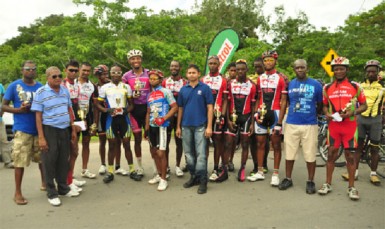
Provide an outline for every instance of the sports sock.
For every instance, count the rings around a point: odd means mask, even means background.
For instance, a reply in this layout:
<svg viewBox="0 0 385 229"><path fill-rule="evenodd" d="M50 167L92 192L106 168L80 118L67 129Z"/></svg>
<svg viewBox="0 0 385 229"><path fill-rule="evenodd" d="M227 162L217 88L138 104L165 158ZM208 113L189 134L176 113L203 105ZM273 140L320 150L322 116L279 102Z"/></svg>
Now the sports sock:
<svg viewBox="0 0 385 229"><path fill-rule="evenodd" d="M142 168L142 158L141 157L137 157L137 163L139 168Z"/></svg>
<svg viewBox="0 0 385 229"><path fill-rule="evenodd" d="M376 171L371 171L370 174L370 176L376 176L377 175Z"/></svg>
<svg viewBox="0 0 385 229"><path fill-rule="evenodd" d="M134 164L129 164L129 172L131 173L135 171Z"/></svg>
<svg viewBox="0 0 385 229"><path fill-rule="evenodd" d="M108 165L108 171L109 173L113 173L114 171L114 165Z"/></svg>

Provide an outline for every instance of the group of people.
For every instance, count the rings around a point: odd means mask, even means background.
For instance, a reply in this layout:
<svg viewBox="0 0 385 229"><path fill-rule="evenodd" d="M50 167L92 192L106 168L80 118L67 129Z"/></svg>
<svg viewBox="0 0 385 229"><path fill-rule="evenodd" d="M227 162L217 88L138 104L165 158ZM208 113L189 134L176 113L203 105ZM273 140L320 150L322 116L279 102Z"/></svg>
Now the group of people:
<svg viewBox="0 0 385 229"><path fill-rule="evenodd" d="M41 190L47 191L48 201L54 206L60 206L59 194L71 197L79 195L85 182L72 178L78 151L78 140L82 138L82 177L92 179L97 176L88 169L91 136L98 135L101 164L98 173L104 176L103 181L108 184L114 180L114 174L125 175L136 181L141 181L144 175L142 163L142 137L148 140L153 161L153 176L147 183L158 184L157 191L167 190L170 172L169 157L171 134L174 130L176 147L176 163L175 172L177 176L185 175L181 166L182 152L184 151L190 178L183 186L187 189L199 184L197 192L201 194L206 193L208 181L220 183L228 179L228 173L235 170L233 160L238 138L242 152L237 178L239 182L264 180L267 172L267 155L270 149L270 140L274 155L273 171L270 184L284 191L293 185L292 174L294 163L301 147L307 164L308 176L305 189L308 194L317 193L314 181L318 135L317 117L323 113L329 121L328 140L329 148L326 181L317 192L324 195L332 191L331 183L337 151L342 143L345 150L348 173L343 175L349 182L348 194L351 199L359 199L358 190L353 186L358 174L358 164L365 136L369 135L372 159L370 181L375 184L381 183L376 173L378 161L378 149L382 128L382 110L384 99L384 90L377 78L382 65L374 59L365 64L365 82L360 85L348 80L349 60L343 57L336 58L331 63L336 79L323 87L318 81L307 76L307 62L301 58L293 62L293 67L296 77L289 82L287 77L276 70L278 55L277 51L266 51L253 64L256 75L246 76L249 70L246 60L240 59L228 66L228 78L219 73L220 59L216 56L209 56L208 61L209 73L202 77L198 65L190 64L186 70L186 80L181 75L181 63L174 60L170 63L171 76L166 78L161 70L146 70L142 65L143 53L139 50L130 50L127 55L128 62L132 69L123 74L121 66L115 64L110 68L102 64L95 67L93 73L99 81L94 84L89 79L93 67L86 62L69 61L63 72L58 67L52 66L46 69L47 84L43 85L36 81L36 64L28 59L21 66L22 78L11 83L6 90L2 103L2 112L14 113L14 136L12 157L15 169L16 188L14 198L15 204L24 205L28 203L22 194L21 187L24 169L32 160L38 162L41 173ZM279 171L282 154L281 146L282 138L285 146L286 171L284 180L280 180ZM208 175L209 137L214 143L214 168ZM128 171L122 168L120 162L121 144L128 164ZM254 168L248 176L245 170L250 151ZM135 166L130 143L132 133L134 137ZM107 164L105 158L108 139Z"/></svg>

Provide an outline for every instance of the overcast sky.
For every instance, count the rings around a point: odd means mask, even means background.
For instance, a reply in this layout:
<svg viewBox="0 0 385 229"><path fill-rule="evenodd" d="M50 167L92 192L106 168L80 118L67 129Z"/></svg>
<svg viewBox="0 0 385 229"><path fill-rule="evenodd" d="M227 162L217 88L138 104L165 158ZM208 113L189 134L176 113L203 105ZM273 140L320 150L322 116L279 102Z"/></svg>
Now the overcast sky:
<svg viewBox="0 0 385 229"><path fill-rule="evenodd" d="M316 28L327 27L332 31L339 26L342 26L349 15L369 10L383 1L381 0L292 0L266 0L266 4L264 7L264 15L272 14L275 6L284 5L287 15L294 16L300 11L304 11L309 18L310 23L316 26ZM83 11L90 15L92 14L91 8L83 7L78 7L69 0L1 0L0 27L0 45L7 40L18 35L17 27L22 26L27 26L34 22L37 18L43 18L51 14L57 14L72 15L77 12ZM158 13L161 9L170 10L176 8L184 9L190 11L194 3L194 0L130 0L131 8L139 7L144 5Z"/></svg>

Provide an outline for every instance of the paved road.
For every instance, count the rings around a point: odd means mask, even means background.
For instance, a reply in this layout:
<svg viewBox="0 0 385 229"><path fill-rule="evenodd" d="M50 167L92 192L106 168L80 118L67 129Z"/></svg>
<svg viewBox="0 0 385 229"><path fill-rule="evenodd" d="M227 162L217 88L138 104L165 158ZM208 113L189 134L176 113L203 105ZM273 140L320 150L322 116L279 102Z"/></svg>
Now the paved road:
<svg viewBox="0 0 385 229"><path fill-rule="evenodd" d="M110 185L103 184L101 175L93 180L88 180L81 195L76 198L68 198L62 197L62 207L52 207L47 201L45 193L39 190L39 175L36 163L26 169L23 186L24 196L29 200L29 204L25 206L16 206L12 200L14 189L13 170L0 168L0 203L1 209L0 228L27 228L31 229L60 228L211 228L215 227L224 228L385 228L385 198L384 185L377 187L372 185L368 180L369 170L366 165L362 165L356 186L360 192L361 199L357 201L350 201L346 193L347 183L340 178L340 174L345 171L345 168L336 168L334 177L333 192L326 196L312 195L305 194L306 170L302 157L296 163L293 174L294 187L285 191L281 191L269 185L271 173L267 174L267 180L253 183L247 182L241 183L236 180L236 173L231 173L228 181L222 184L209 184L208 194L198 195L195 188L185 189L181 186L189 177L178 178L172 174L168 189L164 192L158 192L154 186L148 184L152 163L148 151L147 143L143 143L144 153L144 165L147 175L142 182L136 182L126 177L118 176ZM97 151L98 143L91 143L90 171L96 172L99 167L99 157ZM317 167L315 184L318 188L325 179L325 167ZM75 174L79 176L81 167L81 158L78 158ZM235 165L240 164L240 151L235 154ZM171 159L172 171L174 172L175 159L172 152ZM284 164L282 161L280 174L283 178ZM251 170L251 161L248 160L247 171ZM212 170L212 153L210 159L209 170ZM270 156L268 164L272 167L272 160ZM170 149L175 149L173 144Z"/></svg>

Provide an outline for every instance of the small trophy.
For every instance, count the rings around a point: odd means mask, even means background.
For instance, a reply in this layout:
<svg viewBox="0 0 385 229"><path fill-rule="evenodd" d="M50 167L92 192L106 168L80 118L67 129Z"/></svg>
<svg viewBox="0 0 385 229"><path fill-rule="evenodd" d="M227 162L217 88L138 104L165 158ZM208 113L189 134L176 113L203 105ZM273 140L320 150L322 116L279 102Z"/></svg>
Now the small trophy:
<svg viewBox="0 0 385 229"><path fill-rule="evenodd" d="M88 105L84 105L86 106L82 108L80 106L78 111L79 112L77 112L80 119L83 121L85 120L86 116L88 113Z"/></svg>
<svg viewBox="0 0 385 229"><path fill-rule="evenodd" d="M141 86L141 83L139 79L137 77L135 80L134 89L133 96L135 97L139 97L141 94L140 90Z"/></svg>
<svg viewBox="0 0 385 229"><path fill-rule="evenodd" d="M214 112L214 114L216 118L216 123L220 124L219 123L221 122L220 118L221 114L221 112L218 105L215 105Z"/></svg>
<svg viewBox="0 0 385 229"><path fill-rule="evenodd" d="M355 97L351 99L342 110L341 113L346 113L347 109L351 108L352 105L357 103L356 102L357 99Z"/></svg>
<svg viewBox="0 0 385 229"><path fill-rule="evenodd" d="M23 105L27 106L30 105L30 102L27 95L26 90L25 92L20 84L19 83L16 87L17 93L18 91L18 96Z"/></svg>
<svg viewBox="0 0 385 229"><path fill-rule="evenodd" d="M159 111L157 107L155 106L151 106L150 110L151 108L151 112L153 115L153 120L154 120L159 117Z"/></svg>
<svg viewBox="0 0 385 229"><path fill-rule="evenodd" d="M260 118L259 118L261 121L262 123L264 119L264 115L265 116L267 112L266 108L266 104L264 103L262 103L260 111Z"/></svg>
<svg viewBox="0 0 385 229"><path fill-rule="evenodd" d="M231 120L233 123L235 127L236 125L236 123L238 116L236 113L236 111L234 108L233 111L231 115Z"/></svg>
<svg viewBox="0 0 385 229"><path fill-rule="evenodd" d="M117 106L114 113L116 114L114 115L118 115L123 114L123 109L120 104L121 103L121 99L122 98L119 97L115 98L116 104Z"/></svg>

